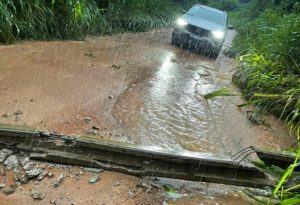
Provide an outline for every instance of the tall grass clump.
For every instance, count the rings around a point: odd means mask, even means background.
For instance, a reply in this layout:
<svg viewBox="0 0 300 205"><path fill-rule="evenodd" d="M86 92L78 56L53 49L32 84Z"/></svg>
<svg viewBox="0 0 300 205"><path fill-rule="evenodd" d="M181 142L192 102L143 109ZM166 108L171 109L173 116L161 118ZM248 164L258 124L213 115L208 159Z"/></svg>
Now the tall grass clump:
<svg viewBox="0 0 300 205"><path fill-rule="evenodd" d="M241 55L238 58L239 66L234 76L233 81L241 88L245 97L258 107L262 113L271 112L286 120L294 131L300 136L300 45L300 16L298 13L284 14L275 10L268 10L258 18L246 24L240 31L239 37L234 44L234 49L239 50Z"/></svg>
<svg viewBox="0 0 300 205"><path fill-rule="evenodd" d="M195 3L195 0L137 0L45 0L0 0L0 42L11 43L19 39L80 39L89 34L102 34L114 32L135 31L145 31L151 29L169 25L173 22L175 17L190 6ZM206 2L206 0L202 0L201 2Z"/></svg>

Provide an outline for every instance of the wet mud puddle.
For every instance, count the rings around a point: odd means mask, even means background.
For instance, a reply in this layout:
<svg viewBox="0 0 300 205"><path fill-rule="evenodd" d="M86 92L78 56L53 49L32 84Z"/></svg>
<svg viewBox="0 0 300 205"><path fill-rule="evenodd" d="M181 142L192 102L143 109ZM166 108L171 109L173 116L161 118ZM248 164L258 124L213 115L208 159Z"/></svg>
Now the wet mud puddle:
<svg viewBox="0 0 300 205"><path fill-rule="evenodd" d="M102 134L116 132L121 135L106 138L140 144L146 147L169 150L173 152L183 152L187 151L202 152L230 155L243 148L254 144L260 146L280 148L289 146L290 138L284 137L286 133L283 127L276 120L270 121L270 127L254 126L248 120L243 110L236 106L244 102L239 93L231 83L232 70L234 61L221 55L216 61L192 52L176 48L170 44L170 32L166 31L128 34L100 38L90 39L84 42L69 41L59 42L29 42L8 46L0 46L0 86L0 123L13 124L24 124L70 134L74 133L78 134L87 133L94 127L92 134L103 136ZM172 185L181 193L190 197L168 202L172 204L236 204L248 204L240 196L235 194L235 188L217 185L164 179L164 182ZM226 97L219 97L206 100L203 95L224 87L238 96Z"/></svg>

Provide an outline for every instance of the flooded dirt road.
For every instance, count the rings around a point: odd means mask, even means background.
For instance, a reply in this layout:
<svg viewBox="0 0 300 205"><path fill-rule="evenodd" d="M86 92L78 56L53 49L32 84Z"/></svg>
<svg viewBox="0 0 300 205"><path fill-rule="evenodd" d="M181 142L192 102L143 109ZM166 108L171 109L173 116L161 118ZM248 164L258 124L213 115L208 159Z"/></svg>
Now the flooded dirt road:
<svg viewBox="0 0 300 205"><path fill-rule="evenodd" d="M44 129L71 134L93 134L102 138L140 144L175 151L185 150L199 152L206 152L229 155L249 145L254 145L277 148L290 146L292 139L282 124L272 117L268 117L268 126L255 126L247 119L246 110L239 109L237 105L244 103L237 89L230 84L235 61L222 55L215 60L172 46L170 42L170 31L161 30L145 33L129 34L92 38L83 41L22 42L14 45L0 46L0 123L11 124L24 124ZM205 204L248 204L240 196L235 194L235 188L226 186L212 185L200 183L190 183L173 180L164 180L177 188L182 193L190 194L179 201L169 202L171 204L197 204L201 201ZM219 97L207 100L202 96L220 88L226 88L238 95L233 97ZM226 42L227 46L234 36L231 32ZM113 179L116 173L108 173L106 177L111 175ZM131 201L127 204L136 204ZM158 205L163 202L157 201Z"/></svg>

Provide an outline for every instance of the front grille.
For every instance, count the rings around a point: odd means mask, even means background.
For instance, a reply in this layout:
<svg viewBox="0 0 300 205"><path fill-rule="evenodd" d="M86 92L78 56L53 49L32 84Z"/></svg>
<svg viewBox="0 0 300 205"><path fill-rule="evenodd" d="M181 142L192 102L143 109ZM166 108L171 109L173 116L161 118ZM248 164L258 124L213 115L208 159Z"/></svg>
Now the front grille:
<svg viewBox="0 0 300 205"><path fill-rule="evenodd" d="M208 37L210 32L210 31L194 26L190 24L189 23L186 27L186 30L194 34L201 36Z"/></svg>

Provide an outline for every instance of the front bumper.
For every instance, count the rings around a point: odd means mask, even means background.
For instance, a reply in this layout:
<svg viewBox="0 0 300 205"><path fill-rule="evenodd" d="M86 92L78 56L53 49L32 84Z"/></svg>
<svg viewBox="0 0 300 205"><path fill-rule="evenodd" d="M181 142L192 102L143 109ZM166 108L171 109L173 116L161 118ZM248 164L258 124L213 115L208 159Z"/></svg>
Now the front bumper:
<svg viewBox="0 0 300 205"><path fill-rule="evenodd" d="M222 47L224 40L217 40L212 37L211 34L207 36L203 36L192 33L187 30L183 28L181 28L175 27L173 31L173 37L177 39L181 44L188 44L189 47L199 47L204 48L211 47L209 48L219 49Z"/></svg>

